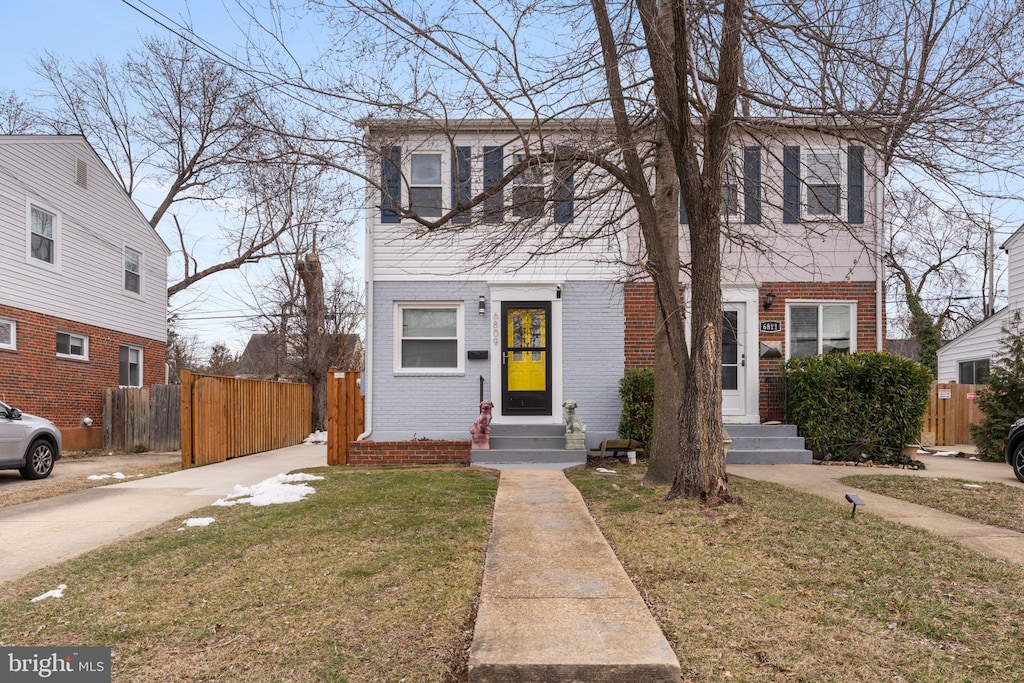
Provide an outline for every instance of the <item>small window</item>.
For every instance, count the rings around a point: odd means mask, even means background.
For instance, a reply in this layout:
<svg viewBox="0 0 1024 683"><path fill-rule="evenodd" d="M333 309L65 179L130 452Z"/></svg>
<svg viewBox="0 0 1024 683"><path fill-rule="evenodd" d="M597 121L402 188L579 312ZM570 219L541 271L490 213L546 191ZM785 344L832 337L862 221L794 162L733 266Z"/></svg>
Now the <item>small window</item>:
<svg viewBox="0 0 1024 683"><path fill-rule="evenodd" d="M850 353L855 351L854 328L854 307L849 304L794 304L789 307L789 330L787 350L789 358L798 358L831 353Z"/></svg>
<svg viewBox="0 0 1024 683"><path fill-rule="evenodd" d="M842 165L842 156L839 150L811 150L806 159L806 186L805 209L808 216L817 217L837 217L843 215L841 189L843 180Z"/></svg>
<svg viewBox="0 0 1024 683"><path fill-rule="evenodd" d="M411 161L410 196L410 208L417 215L423 217L440 217L442 213L442 169L441 154L413 154Z"/></svg>
<svg viewBox="0 0 1024 683"><path fill-rule="evenodd" d="M742 177L739 166L739 159L732 155L726 162L723 174L722 197L722 207L721 211L724 218L736 218L741 216L742 201Z"/></svg>
<svg viewBox="0 0 1024 683"><path fill-rule="evenodd" d="M124 251L124 290L137 294L141 294L141 271L142 253L125 246Z"/></svg>
<svg viewBox="0 0 1024 683"><path fill-rule="evenodd" d="M55 264L56 254L56 214L47 211L35 206L31 206L30 213L30 256L34 259L50 264Z"/></svg>
<svg viewBox="0 0 1024 683"><path fill-rule="evenodd" d="M16 350L16 323L12 320L0 318L0 349Z"/></svg>
<svg viewBox="0 0 1024 683"><path fill-rule="evenodd" d="M396 369L401 370L421 371L426 370L461 371L461 338L461 305L427 304L399 304L397 318L398 330L396 356Z"/></svg>
<svg viewBox="0 0 1024 683"><path fill-rule="evenodd" d="M138 387L142 386L142 357L143 353L142 348L128 345L121 345L119 348L119 386Z"/></svg>
<svg viewBox="0 0 1024 683"><path fill-rule="evenodd" d="M512 195L513 205L512 209L515 216L535 218L544 216L545 209L544 192L545 188L544 169L540 166L533 166L528 168L521 174L514 179ZM520 163L526 159L525 155L517 153L514 157L514 163Z"/></svg>
<svg viewBox="0 0 1024 683"><path fill-rule="evenodd" d="M958 366L959 372L959 383L964 384L988 384L989 379L990 359L982 359L959 362Z"/></svg>
<svg viewBox="0 0 1024 683"><path fill-rule="evenodd" d="M56 356L78 359L88 359L88 337L70 333L57 332L56 337Z"/></svg>

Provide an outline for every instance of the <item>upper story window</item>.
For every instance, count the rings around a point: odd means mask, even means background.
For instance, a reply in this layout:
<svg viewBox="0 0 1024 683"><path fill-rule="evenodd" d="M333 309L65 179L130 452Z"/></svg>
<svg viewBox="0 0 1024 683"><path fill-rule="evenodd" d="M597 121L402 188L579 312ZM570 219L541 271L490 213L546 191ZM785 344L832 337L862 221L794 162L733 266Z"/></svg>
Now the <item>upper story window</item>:
<svg viewBox="0 0 1024 683"><path fill-rule="evenodd" d="M401 372L461 372L462 347L463 343L462 308L461 304L419 302L397 305L396 316L396 349L395 370Z"/></svg>
<svg viewBox="0 0 1024 683"><path fill-rule="evenodd" d="M748 224L757 224L761 222L761 146L748 146L738 150L727 159L724 167L721 191L722 203L721 214L724 219L741 221ZM679 192L679 223L689 223L683 192Z"/></svg>
<svg viewBox="0 0 1024 683"><path fill-rule="evenodd" d="M827 218L841 216L843 196L841 190L843 182L842 156L839 150L810 150L805 159L804 169L806 174L804 210L808 216Z"/></svg>
<svg viewBox="0 0 1024 683"><path fill-rule="evenodd" d="M88 360L88 337L81 335L70 333L56 332L56 353L58 357L63 357L84 360Z"/></svg>
<svg viewBox="0 0 1024 683"><path fill-rule="evenodd" d="M856 350L854 332L855 307L850 303L795 303L788 306L788 337L787 350L789 358L798 358L831 353L850 353Z"/></svg>
<svg viewBox="0 0 1024 683"><path fill-rule="evenodd" d="M723 174L722 199L722 216L726 218L734 218L741 216L741 199L742 187L738 161L735 157L730 157L725 166Z"/></svg>
<svg viewBox="0 0 1024 683"><path fill-rule="evenodd" d="M962 361L958 363L958 371L959 383L964 384L988 384L989 380L990 364L990 359L986 358L976 360Z"/></svg>
<svg viewBox="0 0 1024 683"><path fill-rule="evenodd" d="M786 146L783 150L783 223L797 223L802 220L844 220L853 224L862 224L865 220L865 152L863 146L851 145L845 148L836 145L832 147L802 148L798 146Z"/></svg>
<svg viewBox="0 0 1024 683"><path fill-rule="evenodd" d="M518 217L542 217L545 212L545 201L544 194L545 186L544 169L539 166L531 166L513 180L512 202L513 200L512 213ZM525 160L525 155L517 153L514 157L514 163L519 163Z"/></svg>
<svg viewBox="0 0 1024 683"><path fill-rule="evenodd" d="M420 217L440 217L442 213L442 154L413 154L411 158L410 191L410 209Z"/></svg>
<svg viewBox="0 0 1024 683"><path fill-rule="evenodd" d="M16 322L12 320L0 318L0 349L16 350Z"/></svg>
<svg viewBox="0 0 1024 683"><path fill-rule="evenodd" d="M125 245L123 258L124 276L124 290L137 294L141 294L142 260L142 253L126 246Z"/></svg>
<svg viewBox="0 0 1024 683"><path fill-rule="evenodd" d="M57 266L57 252L59 240L59 215L38 206L30 204L29 209L28 232L28 255L30 262L45 264L52 266Z"/></svg>

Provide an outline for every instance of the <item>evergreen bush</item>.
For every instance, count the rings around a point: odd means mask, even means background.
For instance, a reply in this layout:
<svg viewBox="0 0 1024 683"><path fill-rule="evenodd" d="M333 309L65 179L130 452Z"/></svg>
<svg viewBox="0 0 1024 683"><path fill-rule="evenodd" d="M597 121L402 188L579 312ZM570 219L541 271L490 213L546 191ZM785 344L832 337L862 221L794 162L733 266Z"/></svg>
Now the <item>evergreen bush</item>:
<svg viewBox="0 0 1024 683"><path fill-rule="evenodd" d="M1000 462L1004 461L1003 449L1009 428L1014 421L1024 416L1024 331L1021 327L1018 313L1008 326L1003 328L1005 335L1000 344L1000 358L990 369L988 386L979 393L977 401L983 417L979 424L971 426L971 433L981 459Z"/></svg>
<svg viewBox="0 0 1024 683"><path fill-rule="evenodd" d="M833 354L790 360L786 365L789 414L817 459L855 461L872 460L880 464L907 464L909 459L903 457L901 451L906 444L916 442L919 437L929 401L932 377L928 368L914 361L881 353L859 353L855 354Z"/></svg>
<svg viewBox="0 0 1024 683"><path fill-rule="evenodd" d="M619 438L636 440L642 442L649 449L653 428L654 404L654 370L649 368L627 370L620 382L619 391L623 407L618 430Z"/></svg>

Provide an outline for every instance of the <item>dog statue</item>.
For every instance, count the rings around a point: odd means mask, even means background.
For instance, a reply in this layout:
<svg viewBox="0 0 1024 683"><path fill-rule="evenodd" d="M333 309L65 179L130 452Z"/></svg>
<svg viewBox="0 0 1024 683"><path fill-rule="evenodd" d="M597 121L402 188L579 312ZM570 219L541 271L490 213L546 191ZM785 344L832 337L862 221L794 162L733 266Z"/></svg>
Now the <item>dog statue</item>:
<svg viewBox="0 0 1024 683"><path fill-rule="evenodd" d="M472 449L489 449L489 438L490 430L489 426L492 419L492 411L494 404L488 400L480 403L480 414L469 430L472 437Z"/></svg>
<svg viewBox="0 0 1024 683"><path fill-rule="evenodd" d="M564 410L565 432L565 450L585 450L585 438L586 426L576 413L577 403L571 400L567 400L562 405Z"/></svg>

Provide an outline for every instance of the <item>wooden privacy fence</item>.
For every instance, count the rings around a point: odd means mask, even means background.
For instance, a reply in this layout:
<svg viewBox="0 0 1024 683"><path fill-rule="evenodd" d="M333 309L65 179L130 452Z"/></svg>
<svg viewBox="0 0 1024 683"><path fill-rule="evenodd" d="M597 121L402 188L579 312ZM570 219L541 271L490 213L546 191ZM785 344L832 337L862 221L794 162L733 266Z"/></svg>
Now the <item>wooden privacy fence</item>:
<svg viewBox="0 0 1024 683"><path fill-rule="evenodd" d="M985 385L980 385L936 382L932 384L930 404L927 411L921 440L924 445L948 446L973 443L970 432L970 425L980 423L982 416L976 398Z"/></svg>
<svg viewBox="0 0 1024 683"><path fill-rule="evenodd" d="M356 437L364 431L364 399L361 394L359 380L361 372L337 372L333 371L328 374L327 395L327 440L329 465L343 465L348 463L349 443L355 441Z"/></svg>
<svg viewBox="0 0 1024 683"><path fill-rule="evenodd" d="M112 451L134 452L153 451L177 451L180 447L181 434L180 409L180 388L176 385L156 385L148 387L113 387L104 389L103 420L103 448Z"/></svg>
<svg viewBox="0 0 1024 683"><path fill-rule="evenodd" d="M181 371L181 447L183 468L222 462L228 459L298 444L310 434L312 419L312 386L305 384L243 379L200 374Z"/></svg>

